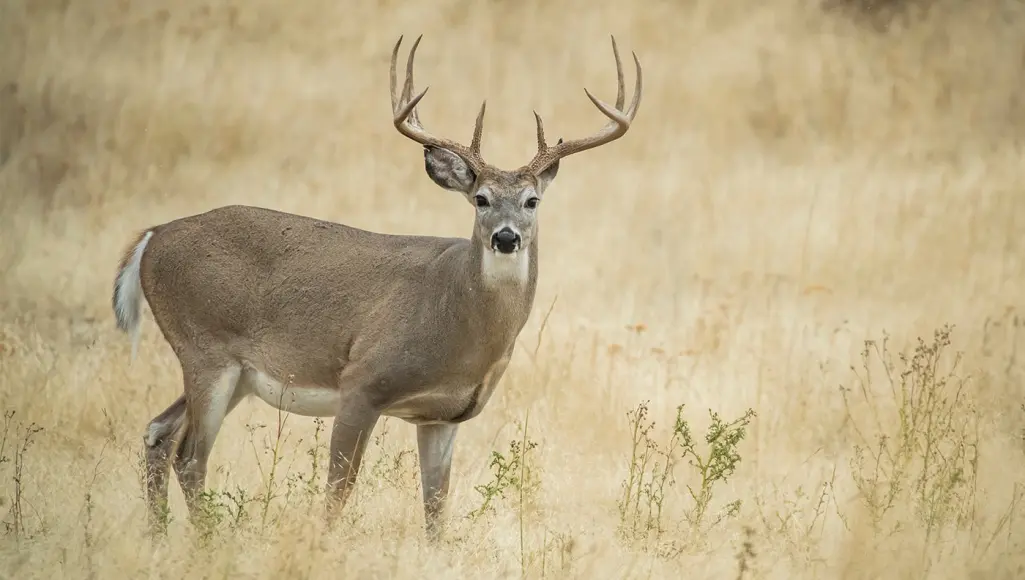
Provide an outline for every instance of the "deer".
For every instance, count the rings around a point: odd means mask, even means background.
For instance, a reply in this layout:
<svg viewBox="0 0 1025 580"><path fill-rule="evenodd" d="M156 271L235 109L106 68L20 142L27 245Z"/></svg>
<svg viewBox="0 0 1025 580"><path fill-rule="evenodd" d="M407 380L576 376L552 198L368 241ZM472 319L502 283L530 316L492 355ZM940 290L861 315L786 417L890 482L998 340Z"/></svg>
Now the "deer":
<svg viewBox="0 0 1025 580"><path fill-rule="evenodd" d="M482 102L469 146L430 134L420 121L417 108L429 87L415 93L413 68L420 35L409 50L401 93L397 93L397 62L402 35L391 53L390 86L394 129L422 146L426 175L439 187L462 194L476 212L469 239L377 233L333 222L254 206L230 205L149 227L128 243L117 268L111 301L117 328L131 337L131 362L139 347L142 300L181 365L183 394L149 422L144 434L145 492L151 531L166 534L169 474L173 466L193 524L197 523L210 453L226 416L244 399L254 397L282 411L306 417L331 418L325 517L329 524L345 506L355 484L369 437L382 416L415 424L426 535L433 541L441 536L450 483L454 444L459 426L482 412L507 369L518 337L531 312L538 280L538 205L559 171L561 159L620 139L632 125L642 97L641 63L633 52L637 79L631 103L625 108L624 72L614 35L611 39L619 85L614 107L584 91L608 122L591 136L548 145L541 116L534 110L538 151L529 163L510 172L485 163L480 151L486 100Z"/></svg>

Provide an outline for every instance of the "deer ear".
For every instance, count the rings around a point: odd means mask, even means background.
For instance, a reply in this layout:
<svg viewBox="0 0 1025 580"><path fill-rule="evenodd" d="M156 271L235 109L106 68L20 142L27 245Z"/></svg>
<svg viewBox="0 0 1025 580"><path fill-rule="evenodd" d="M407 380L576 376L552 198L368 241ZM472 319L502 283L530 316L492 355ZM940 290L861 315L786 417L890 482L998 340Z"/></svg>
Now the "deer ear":
<svg viewBox="0 0 1025 580"><path fill-rule="evenodd" d="M539 173L537 177L538 181L538 185L541 193L543 193L555 178L558 172L560 164L560 160L557 160ZM560 144L564 141L561 137L558 142Z"/></svg>
<svg viewBox="0 0 1025 580"><path fill-rule="evenodd" d="M465 194L469 194L477 177L466 161L458 155L446 149L429 146L425 146L424 151L425 168L428 175L435 183L445 189L459 192Z"/></svg>

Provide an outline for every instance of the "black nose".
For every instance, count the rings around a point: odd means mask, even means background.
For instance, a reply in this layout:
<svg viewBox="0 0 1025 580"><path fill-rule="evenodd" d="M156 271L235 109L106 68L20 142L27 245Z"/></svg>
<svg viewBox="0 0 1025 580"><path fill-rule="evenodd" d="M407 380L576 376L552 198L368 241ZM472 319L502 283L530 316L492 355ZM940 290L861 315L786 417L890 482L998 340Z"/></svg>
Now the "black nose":
<svg viewBox="0 0 1025 580"><path fill-rule="evenodd" d="M493 234L492 239L492 248L502 253L512 253L518 249L520 242L520 235L508 227L505 227Z"/></svg>

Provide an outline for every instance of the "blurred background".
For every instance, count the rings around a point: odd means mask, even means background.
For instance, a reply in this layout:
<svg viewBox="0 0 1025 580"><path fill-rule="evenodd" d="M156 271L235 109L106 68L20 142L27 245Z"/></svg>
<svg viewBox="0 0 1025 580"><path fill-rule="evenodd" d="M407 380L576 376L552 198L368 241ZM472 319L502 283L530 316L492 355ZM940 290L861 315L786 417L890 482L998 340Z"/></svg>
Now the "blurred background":
<svg viewBox="0 0 1025 580"><path fill-rule="evenodd" d="M1025 563L1020 507L1025 477L1025 414L1018 312L1025 304L1025 236L1025 6L1013 0L936 1L656 0L642 3L436 0L430 2L7 0L0 7L0 402L8 417L1 457L4 574L17 578L102 575L203 577L214 569L245 577L396 576L666 577L686 571L746 577L1009 577ZM514 360L489 408L460 432L453 485L454 544L440 554L423 545L412 426L393 420L380 429L372 453L387 470L365 472L350 526L331 535L315 529L320 504L298 511L268 474L266 451L280 448L298 466L315 434L314 421L292 416L281 430L278 414L261 403L245 403L228 419L215 448L208 485L215 492L266 498L263 525L257 532L225 496L218 548L195 554L177 484L171 483L175 526L164 548L139 550L144 514L137 464L144 425L182 390L177 361L147 314L139 358L129 367L129 340L114 329L109 296L120 252L139 230L233 202L263 206L389 233L469 236L474 211L458 195L439 189L424 174L421 150L391 127L388 61L396 38L419 36L417 86L432 88L419 107L421 121L434 133L467 142L480 101L488 99L483 154L504 169L525 164L535 151L532 109L543 115L550 140L584 136L605 122L582 91L613 100L616 73L608 35L639 56L644 72L644 100L625 138L566 160L541 209L541 276L534 311ZM729 421L752 409L735 474L718 484L712 509L728 515L709 528L692 525L693 489L704 481L683 458L657 509L663 519L639 542L623 535L629 518L620 504L637 449L629 413L647 400L656 438L668 441L681 403L701 444L713 410ZM501 503L482 517L463 518L482 503L495 452L534 469L536 503ZM915 357L915 347L946 350L933 367ZM858 459L908 456L881 471ZM907 443L891 455L880 450L879 435ZM920 365L903 380L901 352ZM934 331L952 323L949 347ZM267 527L267 510L288 514Z"/></svg>

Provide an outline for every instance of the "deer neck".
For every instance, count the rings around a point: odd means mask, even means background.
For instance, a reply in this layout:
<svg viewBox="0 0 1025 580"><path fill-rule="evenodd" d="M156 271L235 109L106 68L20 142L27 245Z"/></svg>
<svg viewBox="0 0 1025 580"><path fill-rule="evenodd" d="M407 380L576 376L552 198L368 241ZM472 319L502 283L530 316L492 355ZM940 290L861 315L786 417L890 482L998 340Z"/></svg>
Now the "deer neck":
<svg viewBox="0 0 1025 580"><path fill-rule="evenodd" d="M471 238L465 262L470 290L475 296L475 300L485 311L504 319L500 321L515 327L517 334L529 315L535 294L538 269L538 244L536 234L528 246L511 255L496 253L486 247L476 235Z"/></svg>

